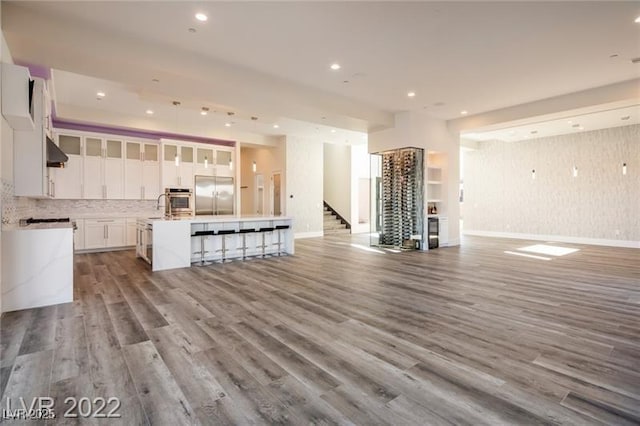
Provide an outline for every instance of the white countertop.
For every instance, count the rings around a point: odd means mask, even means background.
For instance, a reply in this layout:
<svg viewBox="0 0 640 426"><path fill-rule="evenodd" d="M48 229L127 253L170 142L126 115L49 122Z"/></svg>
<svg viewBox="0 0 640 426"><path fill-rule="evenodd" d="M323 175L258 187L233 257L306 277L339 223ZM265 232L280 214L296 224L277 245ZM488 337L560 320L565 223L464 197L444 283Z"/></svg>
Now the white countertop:
<svg viewBox="0 0 640 426"><path fill-rule="evenodd" d="M38 223L32 224L25 226L19 226L19 224L5 224L2 228L3 231L29 230L37 230L60 229L73 229L73 222L51 222L49 223Z"/></svg>
<svg viewBox="0 0 640 426"><path fill-rule="evenodd" d="M184 218L168 219L160 218L162 219L157 219L145 217L140 218L152 223L159 222L179 222L202 223L219 223L242 222L258 221L291 220L293 217L285 216L268 216L246 215L228 215L222 216L214 215L208 216L202 215L200 216L196 216Z"/></svg>

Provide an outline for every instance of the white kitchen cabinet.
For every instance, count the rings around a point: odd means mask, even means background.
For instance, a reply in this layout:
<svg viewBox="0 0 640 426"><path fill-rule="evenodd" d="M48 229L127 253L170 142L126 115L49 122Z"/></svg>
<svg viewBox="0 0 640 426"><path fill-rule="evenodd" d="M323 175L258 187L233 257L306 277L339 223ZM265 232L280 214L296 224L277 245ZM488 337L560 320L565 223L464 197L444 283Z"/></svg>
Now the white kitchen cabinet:
<svg viewBox="0 0 640 426"><path fill-rule="evenodd" d="M84 194L83 198L88 199L124 199L124 176L123 141L112 139L105 139L93 137L85 137L84 156Z"/></svg>
<svg viewBox="0 0 640 426"><path fill-rule="evenodd" d="M125 141L125 199L143 199L142 163L142 144L138 142Z"/></svg>
<svg viewBox="0 0 640 426"><path fill-rule="evenodd" d="M193 189L194 183L194 147L190 145L163 144L163 155L162 188L172 187L189 188Z"/></svg>
<svg viewBox="0 0 640 426"><path fill-rule="evenodd" d="M74 250L76 251L80 250L84 250L85 246L85 242L84 231L85 227L83 219L71 219L76 224L76 228L74 231Z"/></svg>
<svg viewBox="0 0 640 426"><path fill-rule="evenodd" d="M84 249L89 250L94 249L120 247L126 246L126 223L125 219L86 219L84 229L85 244Z"/></svg>
<svg viewBox="0 0 640 426"><path fill-rule="evenodd" d="M136 242L137 238L136 239L137 227L137 220L134 218L126 218L126 246L136 246Z"/></svg>
<svg viewBox="0 0 640 426"><path fill-rule="evenodd" d="M160 171L157 144L127 141L125 151L125 199L139 199L154 200L160 195Z"/></svg>
<svg viewBox="0 0 640 426"><path fill-rule="evenodd" d="M34 112L29 104L30 98L30 82L31 78L29 70L27 67L6 63L1 63L2 107L2 114L11 128L15 130L22 130L33 131L35 128L35 117L30 112Z"/></svg>
<svg viewBox="0 0 640 426"><path fill-rule="evenodd" d="M215 172L215 152L212 148L208 147L196 147L196 152L195 175L204 176L214 176Z"/></svg>
<svg viewBox="0 0 640 426"><path fill-rule="evenodd" d="M83 175L83 198L88 199L102 199L104 195L103 188L103 174L102 170L103 166L103 151L102 147L103 143L102 139L93 137L86 137L84 142Z"/></svg>
<svg viewBox="0 0 640 426"><path fill-rule="evenodd" d="M234 177L233 167L233 163L232 163L234 151L233 148L220 148L216 150L216 163L215 176Z"/></svg>
<svg viewBox="0 0 640 426"><path fill-rule="evenodd" d="M190 146L180 146L179 184L180 187L184 187L194 189L194 147Z"/></svg>
<svg viewBox="0 0 640 426"><path fill-rule="evenodd" d="M105 143L104 179L104 199L124 199L124 170L123 149L124 143L120 140L107 139Z"/></svg>
<svg viewBox="0 0 640 426"><path fill-rule="evenodd" d="M83 169L82 144L82 137L74 135L59 134L57 138L59 147L69 158L63 168L57 168L50 171L54 186L52 196L58 199L82 199L82 193Z"/></svg>
<svg viewBox="0 0 640 426"><path fill-rule="evenodd" d="M160 168L159 145L154 143L145 143L143 153L142 175L143 191L143 199L150 200L156 200L163 191L160 186Z"/></svg>
<svg viewBox="0 0 640 426"><path fill-rule="evenodd" d="M14 195L38 198L50 198L53 190L53 185L50 179L50 169L46 166L47 144L47 136L45 132L44 122L49 119L45 117L45 105L48 100L44 80L35 77L33 93L33 117L35 125L34 130L13 130L13 162L14 184Z"/></svg>

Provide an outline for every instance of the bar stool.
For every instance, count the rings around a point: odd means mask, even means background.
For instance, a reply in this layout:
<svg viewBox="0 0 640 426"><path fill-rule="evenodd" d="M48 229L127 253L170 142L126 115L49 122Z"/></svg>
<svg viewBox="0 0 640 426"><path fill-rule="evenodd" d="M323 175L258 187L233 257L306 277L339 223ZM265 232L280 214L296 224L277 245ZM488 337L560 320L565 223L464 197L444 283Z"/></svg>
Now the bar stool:
<svg viewBox="0 0 640 426"><path fill-rule="evenodd" d="M221 249L215 251L217 252L221 252L222 254L222 258L217 262L222 263L228 262L232 261L228 259L226 257L226 252L230 250L226 248L226 236L229 235L234 234L237 232L234 230L219 230L216 235L221 236L222 241L222 245Z"/></svg>
<svg viewBox="0 0 640 426"><path fill-rule="evenodd" d="M273 243L273 245L277 246L277 255L281 257L281 253L283 253L282 248L282 244L283 246L284 242L282 242L282 232L285 230L290 228L290 226L288 225L277 225L275 226L275 230L277 233L277 243Z"/></svg>
<svg viewBox="0 0 640 426"><path fill-rule="evenodd" d="M246 237L248 233L254 233L256 232L254 228L246 228L244 229L239 229L239 232L242 236L242 247L238 248L238 250L242 250L242 260L246 260L246 253L248 248L249 248L246 244Z"/></svg>
<svg viewBox="0 0 640 426"><path fill-rule="evenodd" d="M262 237L262 244L256 247L262 249L261 251L261 255L264 259L265 258L267 254L265 250L267 246L265 243L265 237L266 233L271 233L275 230L274 229L273 227L262 227L264 228L260 228L255 232L257 232L261 233Z"/></svg>
<svg viewBox="0 0 640 426"><path fill-rule="evenodd" d="M210 252L205 250L205 237L213 235L216 233L214 231L210 231L204 230L206 231L195 231L191 238L196 237L200 237L200 247L201 245L200 251L193 252L196 254L200 254L200 261L196 263L199 266L205 266L213 264L205 260L205 254Z"/></svg>

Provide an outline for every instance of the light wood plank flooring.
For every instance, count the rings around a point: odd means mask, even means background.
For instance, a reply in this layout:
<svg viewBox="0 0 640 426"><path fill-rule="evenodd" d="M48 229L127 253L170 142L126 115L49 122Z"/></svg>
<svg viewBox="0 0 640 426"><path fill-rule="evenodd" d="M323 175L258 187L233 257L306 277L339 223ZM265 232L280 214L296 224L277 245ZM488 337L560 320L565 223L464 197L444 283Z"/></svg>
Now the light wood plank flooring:
<svg viewBox="0 0 640 426"><path fill-rule="evenodd" d="M296 241L296 255L154 273L130 251L75 256L75 303L3 314L1 325L0 394L11 399L52 395L60 417L65 397L118 397L122 402L120 423L166 425L191 424L467 424L472 425L529 424L640 424L640 250L560 244L581 249L577 252L547 261L506 254L532 242L474 237L465 239L462 246L428 252L378 253L366 250L359 238L340 236Z"/></svg>

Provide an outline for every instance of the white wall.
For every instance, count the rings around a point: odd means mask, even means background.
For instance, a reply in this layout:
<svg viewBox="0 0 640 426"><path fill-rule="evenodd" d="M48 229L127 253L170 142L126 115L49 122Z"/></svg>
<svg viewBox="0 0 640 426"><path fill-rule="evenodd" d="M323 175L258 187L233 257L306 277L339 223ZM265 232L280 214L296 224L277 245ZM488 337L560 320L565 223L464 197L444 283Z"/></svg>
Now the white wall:
<svg viewBox="0 0 640 426"><path fill-rule="evenodd" d="M5 146L9 146L12 154L13 137L13 132L6 121L3 116L0 115L0 175L2 186L0 192L3 196L0 196L0 218L2 223L4 223L4 218L1 213L4 207L4 192L5 187L4 180L5 175L10 170L12 171L12 155L9 158L5 152ZM2 31L0 31L0 63L13 63L12 59ZM2 292L2 283L0 280L0 315L2 312L2 302L1 298ZM0 23L2 16L1 10L2 4L0 1ZM2 88L0 83L0 101L2 97ZM0 229L0 246L1 248L2 233ZM1 249L0 251L0 266L2 256ZM8 161L11 167L9 167L4 163ZM2 276L1 269L0 271L0 277Z"/></svg>
<svg viewBox="0 0 640 426"><path fill-rule="evenodd" d="M589 242L617 245L622 241L633 242L640 247L640 124L511 143L494 141L480 143L478 150L464 152L465 175L463 212L465 233L486 233L536 235L542 238L550 236L571 237L577 242ZM572 165L578 166L578 177L572 177ZM622 165L627 162L627 175L622 176ZM537 178L531 179L533 168Z"/></svg>
<svg viewBox="0 0 640 426"><path fill-rule="evenodd" d="M351 200L351 146L347 145L323 143L323 199L338 213L344 218L351 222L352 211Z"/></svg>
<svg viewBox="0 0 640 426"><path fill-rule="evenodd" d="M370 203L370 160L367 145L353 145L351 148L351 233L370 232L370 226L369 221L370 217L369 207Z"/></svg>
<svg viewBox="0 0 640 426"><path fill-rule="evenodd" d="M286 136L286 169L285 178L286 192L284 192L286 199L286 214L294 218L294 231L297 238L311 236L323 236L323 209L322 205L323 197L323 143L296 137Z"/></svg>

